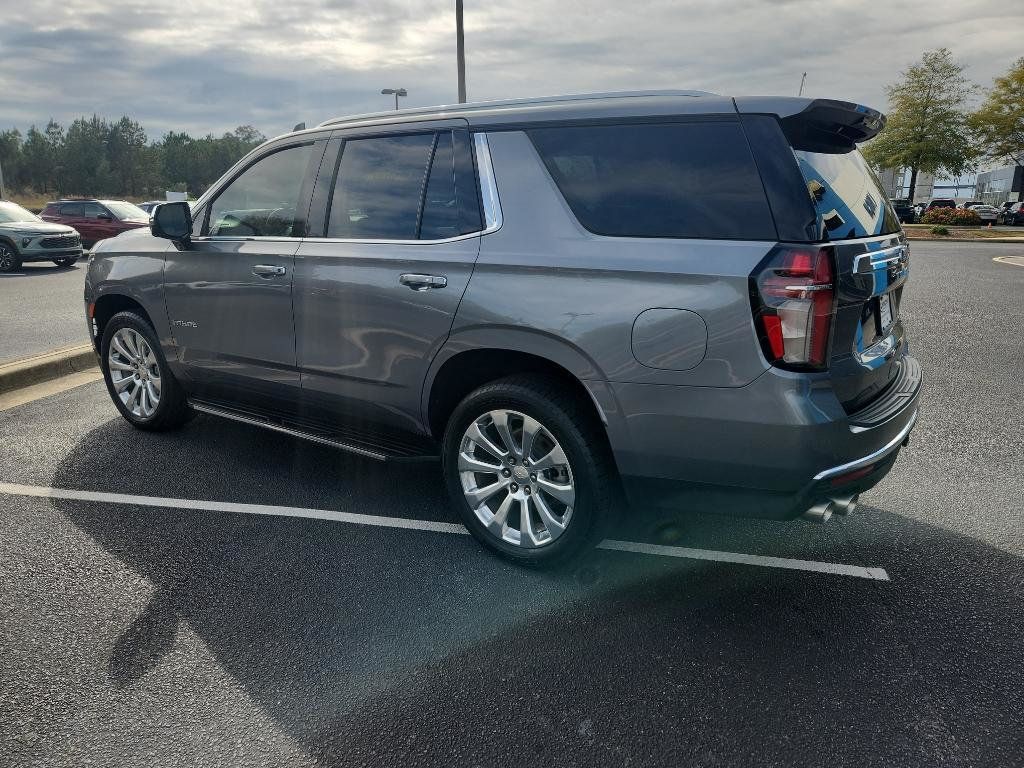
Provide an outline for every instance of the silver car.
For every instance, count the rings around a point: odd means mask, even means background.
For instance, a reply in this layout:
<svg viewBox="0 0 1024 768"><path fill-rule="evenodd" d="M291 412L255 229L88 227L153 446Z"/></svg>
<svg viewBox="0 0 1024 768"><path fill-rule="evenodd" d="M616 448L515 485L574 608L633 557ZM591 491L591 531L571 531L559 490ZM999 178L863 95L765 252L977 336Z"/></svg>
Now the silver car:
<svg viewBox="0 0 1024 768"><path fill-rule="evenodd" d="M83 256L83 248L78 232L69 226L46 222L21 206L12 202L0 200L0 273L16 272L26 262L50 261L58 266L67 267L72 265Z"/></svg>
<svg viewBox="0 0 1024 768"><path fill-rule="evenodd" d="M182 426L196 412L232 419L385 461L435 455L455 508L471 532L490 549L519 563L546 563L570 557L601 538L626 492L634 513L649 506L818 522L855 508L858 493L877 484L891 468L916 421L922 369L909 354L899 311L909 270L908 244L883 190L855 146L881 130L885 116L859 104L808 98L729 98L701 92L646 92L573 96L408 110L338 119L271 140L240 161L193 206L167 202L156 209L150 229L127 232L97 245L84 288L88 323L114 405L136 428L158 430Z"/></svg>

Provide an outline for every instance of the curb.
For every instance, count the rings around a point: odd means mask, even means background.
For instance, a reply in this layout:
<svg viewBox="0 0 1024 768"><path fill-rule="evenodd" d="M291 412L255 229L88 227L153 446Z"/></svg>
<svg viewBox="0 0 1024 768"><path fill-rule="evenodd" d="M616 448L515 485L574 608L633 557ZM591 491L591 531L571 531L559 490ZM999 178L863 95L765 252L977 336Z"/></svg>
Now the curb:
<svg viewBox="0 0 1024 768"><path fill-rule="evenodd" d="M98 365L98 356L90 343L55 350L39 355L14 361L0 365L0 394L74 373L85 371Z"/></svg>

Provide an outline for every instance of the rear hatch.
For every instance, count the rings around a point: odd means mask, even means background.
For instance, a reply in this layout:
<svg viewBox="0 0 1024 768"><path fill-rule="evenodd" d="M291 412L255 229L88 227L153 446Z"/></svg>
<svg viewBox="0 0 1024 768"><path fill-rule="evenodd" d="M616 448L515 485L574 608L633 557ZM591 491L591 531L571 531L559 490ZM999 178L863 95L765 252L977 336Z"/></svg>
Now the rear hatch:
<svg viewBox="0 0 1024 768"><path fill-rule="evenodd" d="M827 245L834 255L835 313L827 367L836 393L847 412L853 414L876 400L900 375L905 345L899 310L909 265L907 242L898 219L878 179L856 148L858 143L872 138L886 123L883 115L860 105L832 100L754 97L737 100L737 108L742 114L772 114L782 134L773 152L789 155L788 163L795 159L799 172L786 181L785 193L793 197L784 213L793 226L780 219L782 190L777 179L789 173L775 171L773 180L765 180L781 236ZM755 150L760 165L769 165L763 158L768 135L760 132ZM805 205L798 220L794 216L795 202ZM745 121L749 131L756 127L752 121Z"/></svg>
<svg viewBox="0 0 1024 768"><path fill-rule="evenodd" d="M905 335L898 315L909 266L908 247L897 218L874 172L869 168L857 148L842 153L829 153L794 149L800 170L814 201L822 239L833 243L836 260L837 304L829 369L837 395L847 411L851 413L869 404L897 377Z"/></svg>

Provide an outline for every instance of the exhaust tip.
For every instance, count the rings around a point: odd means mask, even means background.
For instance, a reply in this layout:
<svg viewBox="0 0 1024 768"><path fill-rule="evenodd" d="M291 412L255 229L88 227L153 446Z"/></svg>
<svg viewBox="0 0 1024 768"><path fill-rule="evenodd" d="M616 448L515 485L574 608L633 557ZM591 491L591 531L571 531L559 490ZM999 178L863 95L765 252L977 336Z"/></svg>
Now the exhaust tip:
<svg viewBox="0 0 1024 768"><path fill-rule="evenodd" d="M850 495L833 498L834 506L833 510L836 514L845 515L853 514L858 504L859 494Z"/></svg>
<svg viewBox="0 0 1024 768"><path fill-rule="evenodd" d="M812 506L803 513L803 519L814 522L823 523L828 521L832 515L835 504L832 500L827 500L818 503Z"/></svg>

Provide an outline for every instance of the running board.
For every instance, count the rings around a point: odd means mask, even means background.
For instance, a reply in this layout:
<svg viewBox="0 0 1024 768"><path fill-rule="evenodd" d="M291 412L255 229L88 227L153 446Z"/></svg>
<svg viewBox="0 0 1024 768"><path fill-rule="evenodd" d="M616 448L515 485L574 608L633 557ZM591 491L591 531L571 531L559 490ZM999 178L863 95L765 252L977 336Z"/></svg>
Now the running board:
<svg viewBox="0 0 1024 768"><path fill-rule="evenodd" d="M266 429L319 444L342 450L380 461L387 461L391 456L380 452L313 433L304 431L253 416L245 415L229 410L190 400L189 405L195 411L232 420L241 423Z"/></svg>

